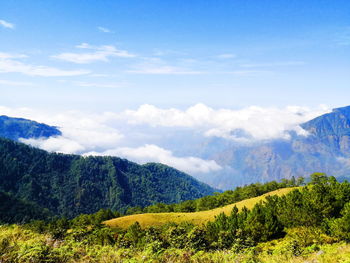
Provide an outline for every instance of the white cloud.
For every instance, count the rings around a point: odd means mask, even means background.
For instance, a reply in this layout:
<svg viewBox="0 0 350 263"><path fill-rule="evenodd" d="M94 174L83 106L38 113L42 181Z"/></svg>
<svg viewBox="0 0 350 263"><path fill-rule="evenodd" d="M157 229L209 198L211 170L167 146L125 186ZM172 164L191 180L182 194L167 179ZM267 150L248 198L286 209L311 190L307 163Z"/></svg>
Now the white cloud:
<svg viewBox="0 0 350 263"><path fill-rule="evenodd" d="M203 74L203 72L184 69L178 67L168 66L149 66L151 67L145 66L143 66L136 69L126 71L128 72L127 73L143 74L162 75L192 75Z"/></svg>
<svg viewBox="0 0 350 263"><path fill-rule="evenodd" d="M32 86L35 84L28 82L21 82L15 81L5 80L1 80L0 78L0 85L7 86Z"/></svg>
<svg viewBox="0 0 350 263"><path fill-rule="evenodd" d="M143 61L143 62L135 65L130 69L125 72L129 73L138 74L162 75L191 75L204 74L205 72L190 69L188 66L183 64L190 64L189 61L180 60L185 63L174 65L168 65L167 61L161 58L157 57L142 57Z"/></svg>
<svg viewBox="0 0 350 263"><path fill-rule="evenodd" d="M224 53L226 54L221 54L216 56L217 58L222 59L230 59L238 57L234 54L228 53Z"/></svg>
<svg viewBox="0 0 350 263"><path fill-rule="evenodd" d="M244 64L240 65L241 67L246 68L266 67L271 67L290 66L294 66L305 65L305 62L301 61L283 61L285 62L280 62L262 63L256 63Z"/></svg>
<svg viewBox="0 0 350 263"><path fill-rule="evenodd" d="M84 147L74 140L63 137L52 137L48 139L41 139L43 138L35 139L20 139L21 142L32 145L32 146L40 148L50 152L54 152L69 153L69 154L82 152L84 149Z"/></svg>
<svg viewBox="0 0 350 263"><path fill-rule="evenodd" d="M252 139L257 140L262 140L278 138L288 138L288 131L293 130L302 135L303 131L298 125L304 122L329 111L328 108L321 107L315 110L303 107L291 106L282 109L276 108L265 108L254 106L248 107L240 110L222 109L215 110L203 104L198 104L185 110L173 109L161 109L151 105L142 105L136 110L128 110L123 113L126 121L131 124L147 124L151 126L170 127L187 127L195 129L201 129L206 136L215 136L234 139L238 139L236 135L232 135L232 131L239 130L243 130L251 135Z"/></svg>
<svg viewBox="0 0 350 263"><path fill-rule="evenodd" d="M98 30L104 33L111 33L111 30L107 28L99 26L100 27L97 27Z"/></svg>
<svg viewBox="0 0 350 263"><path fill-rule="evenodd" d="M208 173L222 169L216 162L195 157L195 153L186 153L186 147L178 146L172 144L180 141L184 143L183 134L176 131L186 131L186 144L199 144L205 141L204 136L215 136L241 142L253 142L280 138L289 139L289 130L293 130L300 135L308 135L299 125L299 124L330 111L324 106L314 109L296 106L290 106L283 108L277 108L271 107L267 108L254 106L236 110L230 109L214 109L202 104L198 104L183 110L174 108L163 109L150 105L142 105L136 110L128 110L121 112L107 112L95 114L73 111L57 113L36 111L28 108L21 108L13 109L5 107L0 107L0 115L28 118L51 125L58 126L62 132L62 136L53 138L22 141L49 151L68 153L85 154L111 155L123 157L142 163L149 162L160 162L190 173Z"/></svg>
<svg viewBox="0 0 350 263"><path fill-rule="evenodd" d="M26 58L27 56L23 54L15 54L0 52L0 59L7 59L22 58Z"/></svg>
<svg viewBox="0 0 350 263"><path fill-rule="evenodd" d="M24 140L22 141L49 151L80 154L92 151L98 151L117 147L124 136L118 130L103 123L103 119L98 115L90 115L75 111L71 111L57 114L36 112L29 109L17 109L16 112L22 112L21 116L51 125L59 127L63 135L61 136L44 140Z"/></svg>
<svg viewBox="0 0 350 263"><path fill-rule="evenodd" d="M252 77L259 76L266 76L274 74L274 72L273 71L261 70L237 70L235 71L229 72L225 72L226 74L230 74L240 76Z"/></svg>
<svg viewBox="0 0 350 263"><path fill-rule="evenodd" d="M135 148L124 147L106 151L102 153L88 153L85 155L105 155L120 156L134 161L139 163L156 162L162 163L176 168L182 171L189 173L207 173L219 170L223 168L217 164L214 160L206 160L194 157L178 157L174 156L172 152L168 150L162 148L154 145L147 144L141 147Z"/></svg>
<svg viewBox="0 0 350 263"><path fill-rule="evenodd" d="M5 27L3 28L14 29L15 27L16 26L12 23L8 22L4 20L0 20L0 26Z"/></svg>
<svg viewBox="0 0 350 263"><path fill-rule="evenodd" d="M117 83L102 83L84 82L74 82L75 85L82 87L89 87L106 88L119 88L123 86L125 86L125 84Z"/></svg>
<svg viewBox="0 0 350 263"><path fill-rule="evenodd" d="M85 70L65 70L52 67L37 65L26 64L21 61L15 59L25 58L25 55L17 55L4 53L0 53L0 73L20 73L31 76L43 76L48 77L67 76L71 76L84 75L90 73L89 71Z"/></svg>
<svg viewBox="0 0 350 263"><path fill-rule="evenodd" d="M84 43L83 43L75 47L81 49L86 49L91 50L94 52L82 53L81 52L75 53L71 52L63 53L56 55L52 56L53 58L79 64L86 64L98 61L108 62L110 57L114 57L131 58L137 56L126 51L117 49L115 46L110 45L94 46Z"/></svg>

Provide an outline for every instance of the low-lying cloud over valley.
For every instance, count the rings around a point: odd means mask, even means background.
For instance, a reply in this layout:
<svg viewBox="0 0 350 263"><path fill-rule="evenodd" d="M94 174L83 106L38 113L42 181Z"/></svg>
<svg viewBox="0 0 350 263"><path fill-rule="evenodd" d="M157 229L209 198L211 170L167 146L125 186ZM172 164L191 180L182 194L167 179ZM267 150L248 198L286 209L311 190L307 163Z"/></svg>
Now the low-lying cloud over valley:
<svg viewBox="0 0 350 263"><path fill-rule="evenodd" d="M191 174L196 174L216 172L224 168L215 161L194 155L192 151L183 150L191 147L195 147L213 137L221 138L234 143L251 143L274 139L289 140L289 131L294 131L298 134L306 136L308 134L298 125L330 110L325 105L312 109L304 107L292 106L281 108L268 108L253 106L237 110L231 109L215 109L202 104L197 104L185 109L168 108L164 109L151 105L146 104L134 109L130 109L120 112L105 112L101 114L95 114L79 111L70 111L58 113L52 112L44 112L33 109L0 107L0 115L7 115L13 117L22 117L59 127L63 135L46 139L22 139L22 142L53 152L57 152L90 155L108 155L126 158L139 163L160 162ZM183 141L183 147L176 142ZM177 147L168 142L172 140Z"/></svg>

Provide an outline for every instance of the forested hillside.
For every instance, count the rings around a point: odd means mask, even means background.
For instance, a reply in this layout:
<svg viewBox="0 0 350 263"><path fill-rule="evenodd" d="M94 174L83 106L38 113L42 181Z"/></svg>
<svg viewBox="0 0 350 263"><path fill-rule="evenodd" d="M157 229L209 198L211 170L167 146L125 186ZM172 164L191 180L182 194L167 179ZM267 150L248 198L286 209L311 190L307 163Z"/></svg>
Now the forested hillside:
<svg viewBox="0 0 350 263"><path fill-rule="evenodd" d="M43 137L58 136L62 133L55 127L22 118L14 118L2 115L0 118L0 137L8 138L13 140L17 140L20 138L39 138Z"/></svg>
<svg viewBox="0 0 350 263"><path fill-rule="evenodd" d="M8 225L0 226L0 260L7 262L194 262L277 262L347 262L350 255L350 186L348 182L338 183L334 177L328 177L323 174L313 174L309 184L281 196L273 195L266 197L249 209L233 207L231 214L221 214L211 221L201 225L185 222L179 224L170 222L165 225L142 228L138 222L125 229L105 227L101 222L120 215L104 209L92 215L81 215L71 220L62 218L51 221L35 221L25 225Z"/></svg>
<svg viewBox="0 0 350 263"><path fill-rule="evenodd" d="M214 189L197 181L188 175L165 165L155 164L139 165L124 159L112 157L84 157L76 155L70 155L51 153L9 140L0 138L0 191L7 193L6 198L10 198L14 204L22 204L22 201L30 202L36 206L47 209L52 215L72 217L82 213L92 213L104 208L120 211L125 211L128 207L137 206L146 206L160 202L173 203L205 196L213 193ZM9 218L6 210L1 212L1 219ZM18 213L24 212L22 209L18 209ZM42 216L39 212L38 219ZM21 218L26 218L24 214Z"/></svg>

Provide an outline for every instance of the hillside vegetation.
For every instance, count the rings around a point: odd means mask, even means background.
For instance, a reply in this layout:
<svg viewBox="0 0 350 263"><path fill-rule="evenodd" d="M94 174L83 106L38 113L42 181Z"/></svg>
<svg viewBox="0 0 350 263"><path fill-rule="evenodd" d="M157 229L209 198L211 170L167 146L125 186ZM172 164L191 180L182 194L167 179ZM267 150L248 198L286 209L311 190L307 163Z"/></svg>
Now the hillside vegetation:
<svg viewBox="0 0 350 263"><path fill-rule="evenodd" d="M19 205L23 202L30 202L38 208L45 209L52 215L71 218L83 213L93 213L102 208L124 212L128 207L139 206L148 206L159 202L172 203L193 199L211 194L216 190L204 184L186 174L165 165L155 163L144 165L139 165L124 159L113 157L85 157L74 155L51 153L6 139L0 138L0 192L6 193L6 198L10 198L12 203ZM42 219L42 213L20 214L25 212L19 206L16 214L11 214L14 209L9 210L0 205L0 222L24 222L31 219ZM22 219L17 221L18 217Z"/></svg>
<svg viewBox="0 0 350 263"><path fill-rule="evenodd" d="M0 118L0 137L9 138L7 139L17 140L21 138L40 138L44 137L57 136L62 135L59 129L55 127L22 118L14 118L2 115Z"/></svg>
<svg viewBox="0 0 350 263"><path fill-rule="evenodd" d="M258 262L347 262L350 254L350 184L346 182L339 183L332 177L328 177L323 174L313 174L311 182L304 187L290 191L282 195L267 195L250 209L244 208L238 209L235 205L230 214L221 213L214 220L200 226L187 222L175 223L143 228L137 222L126 229L108 227L100 223L118 215L104 209L92 215L81 215L71 220L63 218L52 221L36 221L23 225L8 225L0 226L0 261L7 262L136 262Z"/></svg>
<svg viewBox="0 0 350 263"><path fill-rule="evenodd" d="M214 221L216 217L222 213L229 215L234 207L237 207L240 212L244 206L245 208L252 209L256 203L266 200L266 196L271 196L275 195L280 196L286 194L295 189L298 189L295 187L291 187L289 188L285 188L273 191L257 197L251 198L232 204L226 206L213 209L205 211L196 212L178 213L174 212L168 213L154 213L138 214L121 217L109 220L104 222L107 225L111 227L118 227L126 229L136 222L138 222L142 228L153 226L160 226L172 222L179 224L185 222L191 223L195 225L202 225L210 221Z"/></svg>
<svg viewBox="0 0 350 263"><path fill-rule="evenodd" d="M5 262L28 263L26 262L37 263L47 262L56 263L87 263L85 262L118 263L122 262L129 263L143 262L162 263L166 262L179 263L225 263L229 262L244 263L280 263L284 262L295 263L315 262L320 263L333 263L337 262L346 263L350 257L350 245L344 242L326 242L325 238L311 241L309 239L317 237L317 233L308 232L309 237L304 237L296 238L296 231L305 231L305 229L295 229L286 235L286 237L270 242L262 243L257 246L253 247L244 248L239 251L232 249L201 251L189 248L185 249L173 248L168 249L154 250L151 244L142 249L118 247L115 244L96 240L93 243L91 236L97 237L94 234L90 233L86 241L74 239L73 236L77 234L78 230L72 231L72 236L66 237L65 241L53 239L51 235L43 233L41 234L23 227L15 225L9 226L0 226L0 261ZM300 243L300 246L294 246Z"/></svg>

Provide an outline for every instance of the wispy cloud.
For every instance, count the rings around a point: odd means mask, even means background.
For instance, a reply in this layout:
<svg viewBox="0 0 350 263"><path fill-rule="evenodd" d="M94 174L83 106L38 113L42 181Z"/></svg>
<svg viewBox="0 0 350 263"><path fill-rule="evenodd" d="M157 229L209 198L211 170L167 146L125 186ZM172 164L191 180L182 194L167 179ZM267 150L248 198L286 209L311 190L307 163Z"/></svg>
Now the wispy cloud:
<svg viewBox="0 0 350 263"><path fill-rule="evenodd" d="M268 67L285 66L294 66L305 65L305 62L303 61L281 61L283 62L278 62L260 63L251 63L239 65L242 67L245 68L255 68Z"/></svg>
<svg viewBox="0 0 350 263"><path fill-rule="evenodd" d="M0 26L5 27L3 28L14 29L15 27L15 25L14 24L4 20L0 20Z"/></svg>
<svg viewBox="0 0 350 263"><path fill-rule="evenodd" d="M230 53L224 53L226 54L221 54L216 56L217 58L222 59L230 59L238 57L234 54Z"/></svg>
<svg viewBox="0 0 350 263"><path fill-rule="evenodd" d="M226 74L230 74L240 76L251 77L262 76L266 76L273 75L274 73L273 71L263 70L235 70L237 71L225 72L223 73Z"/></svg>
<svg viewBox="0 0 350 263"><path fill-rule="evenodd" d="M21 82L15 81L5 80L1 80L0 78L0 85L7 86L32 86L35 84L28 82Z"/></svg>
<svg viewBox="0 0 350 263"><path fill-rule="evenodd" d="M187 54L186 52L182 51L167 49L164 50L160 49L154 49L154 51L152 55L155 56L168 56L166 55L175 56L186 56Z"/></svg>
<svg viewBox="0 0 350 263"><path fill-rule="evenodd" d="M65 70L52 67L45 66L39 65L33 65L24 63L14 58L23 58L27 56L23 55L17 55L4 53L0 53L0 73L20 73L25 75L34 76L54 77L63 76L71 76L84 75L90 73L90 71L84 70Z"/></svg>
<svg viewBox="0 0 350 263"><path fill-rule="evenodd" d="M27 56L28 55L20 54L16 54L8 53L0 52L0 59L6 59L21 58L26 58Z"/></svg>
<svg viewBox="0 0 350 263"><path fill-rule="evenodd" d="M189 70L171 66L159 66L157 67L142 67L131 70L126 71L127 73L142 74L165 75L193 75L202 74L205 72Z"/></svg>
<svg viewBox="0 0 350 263"><path fill-rule="evenodd" d="M111 33L112 31L110 29L100 26L96 28L98 29L98 30L104 33Z"/></svg>
<svg viewBox="0 0 350 263"><path fill-rule="evenodd" d="M176 65L169 65L168 62L160 58L150 57L143 57L144 62L135 65L130 69L125 72L129 73L138 74L162 75L193 75L204 74L205 72L200 71L191 69L187 64L189 64L188 62L184 63L179 63Z"/></svg>
<svg viewBox="0 0 350 263"><path fill-rule="evenodd" d="M74 82L75 85L82 87L89 87L106 88L121 88L119 87L125 86L125 84L117 83L103 83L85 82Z"/></svg>
<svg viewBox="0 0 350 263"><path fill-rule="evenodd" d="M108 62L110 57L132 58L137 56L134 54L132 54L127 51L117 49L115 46L111 45L93 46L86 43L83 43L75 47L79 49L84 49L93 50L93 52L83 53L79 52L79 53L68 52L52 56L53 58L79 64L86 64L99 61Z"/></svg>

